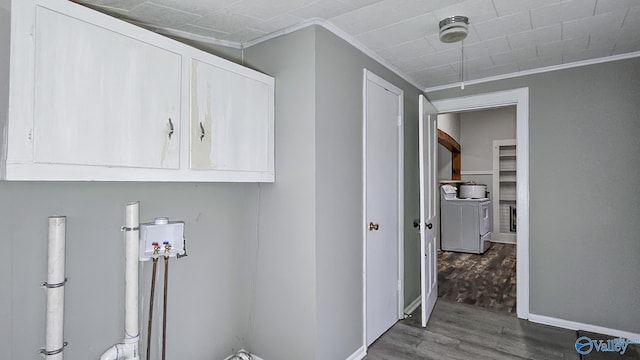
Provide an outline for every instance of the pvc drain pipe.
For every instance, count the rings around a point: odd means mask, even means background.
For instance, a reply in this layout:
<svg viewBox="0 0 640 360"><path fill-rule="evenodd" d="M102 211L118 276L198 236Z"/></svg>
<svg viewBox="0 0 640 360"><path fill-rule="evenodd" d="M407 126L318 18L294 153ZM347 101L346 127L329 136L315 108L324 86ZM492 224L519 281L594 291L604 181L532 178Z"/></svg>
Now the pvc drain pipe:
<svg viewBox="0 0 640 360"><path fill-rule="evenodd" d="M139 340L138 315L138 306L139 290L138 286L139 236L139 202L134 202L126 205L125 225L122 229L125 233L125 334L123 342L115 345L109 349L101 356L100 360L120 360L124 359L139 360L139 353L138 346Z"/></svg>
<svg viewBox="0 0 640 360"><path fill-rule="evenodd" d="M45 347L41 352L47 360L62 360L64 357L63 351L66 344L64 341L64 314L65 270L66 217L62 216L51 216L48 220L48 271L47 282L42 285L46 288L46 304Z"/></svg>

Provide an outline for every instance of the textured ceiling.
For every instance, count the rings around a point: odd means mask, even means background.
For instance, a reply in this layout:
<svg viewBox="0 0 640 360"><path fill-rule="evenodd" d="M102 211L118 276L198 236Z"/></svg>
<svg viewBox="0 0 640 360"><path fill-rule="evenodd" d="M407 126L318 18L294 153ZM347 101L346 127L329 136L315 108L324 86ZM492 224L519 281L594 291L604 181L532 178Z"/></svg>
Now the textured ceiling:
<svg viewBox="0 0 640 360"><path fill-rule="evenodd" d="M375 53L416 83L425 88L460 82L461 43L445 44L438 40L438 21L447 16L464 15L469 17L470 24L469 35L464 42L464 81L501 75L538 68L640 51L640 0L185 0L77 0L113 15L161 29L178 31L233 43L238 46L311 19L324 19Z"/></svg>

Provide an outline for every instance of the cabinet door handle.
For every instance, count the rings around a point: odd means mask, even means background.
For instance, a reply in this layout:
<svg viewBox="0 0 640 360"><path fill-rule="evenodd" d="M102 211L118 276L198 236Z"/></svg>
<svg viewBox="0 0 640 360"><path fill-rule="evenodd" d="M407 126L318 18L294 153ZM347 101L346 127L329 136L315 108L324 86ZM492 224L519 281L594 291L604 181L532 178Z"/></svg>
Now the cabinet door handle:
<svg viewBox="0 0 640 360"><path fill-rule="evenodd" d="M200 139L201 142L205 136L205 130L203 125L201 121L199 124L201 132Z"/></svg>
<svg viewBox="0 0 640 360"><path fill-rule="evenodd" d="M170 140L174 132L174 126L172 122L171 118L168 119L169 127L168 137Z"/></svg>

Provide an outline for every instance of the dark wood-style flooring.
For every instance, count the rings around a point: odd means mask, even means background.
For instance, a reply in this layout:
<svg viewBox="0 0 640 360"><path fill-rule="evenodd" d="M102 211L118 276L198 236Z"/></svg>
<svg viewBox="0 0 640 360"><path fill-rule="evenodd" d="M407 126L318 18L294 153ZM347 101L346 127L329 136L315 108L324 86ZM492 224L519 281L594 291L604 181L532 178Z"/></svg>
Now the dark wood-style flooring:
<svg viewBox="0 0 640 360"><path fill-rule="evenodd" d="M426 328L421 327L421 309L416 310L410 318L400 321L369 347L365 360L493 360L519 359L542 360L571 359L576 360L593 360L618 359L623 360L640 359L640 345L629 345L625 354L593 352L582 357L575 349L576 340L585 333L533 323L520 319L509 313L445 300L439 298ZM607 339L608 337L591 333L591 339Z"/></svg>
<svg viewBox="0 0 640 360"><path fill-rule="evenodd" d="M543 360L566 359L580 360L580 355L575 351L576 332L528 322L519 319L512 314L465 304L438 299L430 320L426 328L422 328L420 322L420 308L415 312L412 317L398 322L369 348L365 360L435 360L450 359L459 360L484 359L488 360L527 359Z"/></svg>
<svg viewBox="0 0 640 360"><path fill-rule="evenodd" d="M519 319L515 316L516 298L516 245L495 243L484 255L444 252L438 253L438 300L426 328L421 328L421 308L417 309L410 317L397 323L368 348L366 360L499 360L514 359L547 360L569 359L578 360L607 360L611 359L630 360L640 360L640 344L629 345L625 354L594 352L581 356L575 349L576 340L581 336L604 340L612 338L602 335L564 329L534 323Z"/></svg>
<svg viewBox="0 0 640 360"><path fill-rule="evenodd" d="M516 244L493 243L490 249L481 255L443 251L438 252L438 297L445 300L474 305L486 308L514 313L516 309Z"/></svg>

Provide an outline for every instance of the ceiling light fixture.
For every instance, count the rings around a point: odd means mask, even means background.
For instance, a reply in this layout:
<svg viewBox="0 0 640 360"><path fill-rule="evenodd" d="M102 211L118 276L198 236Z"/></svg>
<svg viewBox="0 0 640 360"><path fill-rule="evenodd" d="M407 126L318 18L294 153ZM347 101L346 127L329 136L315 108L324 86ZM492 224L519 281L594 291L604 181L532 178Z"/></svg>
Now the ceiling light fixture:
<svg viewBox="0 0 640 360"><path fill-rule="evenodd" d="M439 26L439 34L440 40L444 43L452 43L464 40L467 36L468 32L468 23L469 25L468 17L464 16L452 16L444 19L440 21Z"/></svg>
<svg viewBox="0 0 640 360"><path fill-rule="evenodd" d="M439 22L439 38L442 43L450 43L461 42L461 68L460 75L461 89L464 89L464 55L463 40L468 36L468 29L469 21L467 16L451 16L444 19Z"/></svg>

